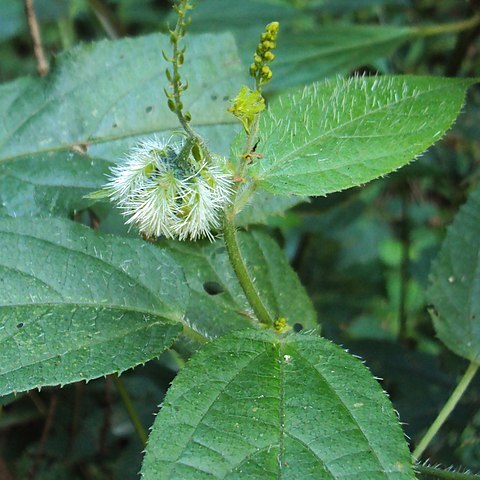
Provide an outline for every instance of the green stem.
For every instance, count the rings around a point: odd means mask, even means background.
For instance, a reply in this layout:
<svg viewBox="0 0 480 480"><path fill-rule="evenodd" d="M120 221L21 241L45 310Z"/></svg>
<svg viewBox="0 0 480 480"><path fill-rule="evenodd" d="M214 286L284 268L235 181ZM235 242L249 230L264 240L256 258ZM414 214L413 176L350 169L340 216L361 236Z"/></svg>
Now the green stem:
<svg viewBox="0 0 480 480"><path fill-rule="evenodd" d="M173 100L175 103L175 112L182 127L189 137L202 145L204 144L203 139L192 129L186 116L183 112L183 105L181 101L181 96L182 92L186 87L182 85L179 69L182 62L181 58L185 52L179 48L179 42L185 34L185 29L186 23L185 18L189 5L188 0L181 0L178 4L177 12L178 14L178 18L172 39L173 53L172 65L173 71L172 85L173 91Z"/></svg>
<svg viewBox="0 0 480 480"><path fill-rule="evenodd" d="M455 472L444 470L434 467L417 465L415 468L416 471L421 474L426 475L440 479L453 480L472 480L480 478L480 476L472 474L465 473Z"/></svg>
<svg viewBox="0 0 480 480"><path fill-rule="evenodd" d="M412 455L414 459L419 459L433 438L439 430L459 401L470 383L474 377L480 365L479 363L471 362L457 386L432 424L414 451Z"/></svg>
<svg viewBox="0 0 480 480"><path fill-rule="evenodd" d="M137 412L132 402L129 394L125 387L123 382L116 373L112 377L116 387L129 416L131 421L140 440L142 443L144 449L147 443L147 435L145 430L141 422Z"/></svg>
<svg viewBox="0 0 480 480"><path fill-rule="evenodd" d="M425 26L417 27L413 29L414 34L420 36L432 36L447 33L455 33L467 30L472 28L480 24L480 14L477 13L470 18L462 21L452 23L437 25Z"/></svg>
<svg viewBox="0 0 480 480"><path fill-rule="evenodd" d="M232 216L227 213L225 214L223 234L224 232L224 239L229 258L244 293L260 323L267 327L272 326L274 321L264 304L259 294L243 260L238 242L235 225Z"/></svg>
<svg viewBox="0 0 480 480"><path fill-rule="evenodd" d="M100 0L88 0L89 5L91 9L92 9L100 24L109 38L109 39L114 40L118 39L120 35L118 22L113 14L105 4Z"/></svg>

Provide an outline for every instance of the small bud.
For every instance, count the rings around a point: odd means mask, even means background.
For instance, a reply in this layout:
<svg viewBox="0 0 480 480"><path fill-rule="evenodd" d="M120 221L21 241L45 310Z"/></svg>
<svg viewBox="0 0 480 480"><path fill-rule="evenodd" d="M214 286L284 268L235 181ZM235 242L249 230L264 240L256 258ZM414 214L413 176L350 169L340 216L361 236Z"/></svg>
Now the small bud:
<svg viewBox="0 0 480 480"><path fill-rule="evenodd" d="M266 62L270 62L274 60L275 56L271 51L266 51L264 55L264 59Z"/></svg>
<svg viewBox="0 0 480 480"><path fill-rule="evenodd" d="M177 109L176 108L175 102L171 99L168 99L167 105L168 103L168 108L173 112L175 113Z"/></svg>

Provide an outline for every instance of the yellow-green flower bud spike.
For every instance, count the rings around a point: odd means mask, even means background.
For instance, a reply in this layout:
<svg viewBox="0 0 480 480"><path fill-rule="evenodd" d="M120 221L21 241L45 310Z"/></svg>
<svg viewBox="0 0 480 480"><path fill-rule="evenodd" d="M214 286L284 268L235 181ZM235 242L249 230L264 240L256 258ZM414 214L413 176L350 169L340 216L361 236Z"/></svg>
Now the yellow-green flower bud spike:
<svg viewBox="0 0 480 480"><path fill-rule="evenodd" d="M237 96L233 101L231 107L227 110L232 113L241 121L247 134L250 134L250 128L257 114L265 109L265 101L261 94L258 90L251 90L248 86L243 86Z"/></svg>
<svg viewBox="0 0 480 480"><path fill-rule="evenodd" d="M254 56L254 63L252 63L249 70L250 76L255 79L257 90L268 82L272 77L272 73L267 64L274 60L275 56L272 51L276 46L276 40L279 29L279 22L272 22L265 27L265 31L260 36L260 41L256 48Z"/></svg>

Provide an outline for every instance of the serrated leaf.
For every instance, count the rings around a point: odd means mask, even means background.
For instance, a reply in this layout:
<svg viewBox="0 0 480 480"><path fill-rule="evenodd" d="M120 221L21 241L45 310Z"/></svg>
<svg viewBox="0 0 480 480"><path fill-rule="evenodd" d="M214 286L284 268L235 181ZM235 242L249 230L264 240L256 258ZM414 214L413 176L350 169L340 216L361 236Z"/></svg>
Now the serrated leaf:
<svg viewBox="0 0 480 480"><path fill-rule="evenodd" d="M196 355L175 379L156 420L148 444L142 470L144 480L187 478L193 480L212 478L235 479L339 479L348 477L353 480L414 479L409 451L392 406L378 384L361 362L327 340L311 335L291 335L280 337L268 332L250 330L230 334L211 343Z"/></svg>
<svg viewBox="0 0 480 480"><path fill-rule="evenodd" d="M169 242L169 251L175 259L183 268L190 291L190 300L185 317L187 321L196 331L205 332L210 336L217 336L232 330L248 328L255 324L254 315L246 299L230 264L223 242L207 243L191 243ZM239 239L245 260L267 307L274 317L286 317L292 326L297 323L299 328L312 329L317 327L316 314L310 299L277 243L267 235L258 231L239 232Z"/></svg>
<svg viewBox="0 0 480 480"><path fill-rule="evenodd" d="M0 306L0 395L12 392L29 390L34 387L65 384L81 380L88 380L116 372L121 372L158 356L173 343L182 330L181 324L168 321L161 316L123 308L101 307L93 307L75 304L71 305L66 304L46 305Z"/></svg>
<svg viewBox="0 0 480 480"><path fill-rule="evenodd" d="M399 76L395 77L355 77L347 80L339 79L310 86L297 93L279 96L263 116L260 123L262 159L253 165L251 172L262 188L277 194L322 195L359 185L386 174L408 163L440 138L455 120L463 103L466 89L474 80L426 77ZM233 157L238 158L238 152L233 151Z"/></svg>
<svg viewBox="0 0 480 480"><path fill-rule="evenodd" d="M188 298L188 292L181 269L169 253L144 242L99 234L83 226L66 220L52 219L0 218L0 267L2 282L0 293L0 329L1 355L0 395L40 386L71 382L80 379L89 379L114 372L119 372L154 358L170 345L182 329L181 323Z"/></svg>
<svg viewBox="0 0 480 480"><path fill-rule="evenodd" d="M67 209L82 209L93 202L82 198L89 191L98 190L104 182L109 163L121 160L129 148L145 135L155 135L159 138L169 138L172 131L180 129L177 118L167 107L162 85L167 85L165 70L168 65L161 55L162 50L170 51L168 35L155 34L147 36L115 41L104 41L79 47L60 55L54 68L47 78L23 78L0 86L0 109L5 120L0 124L0 176L8 177L8 195L0 190L0 213L14 216L43 213L65 214ZM212 150L222 154L227 153L232 137L239 127L235 118L226 111L230 100L237 92L243 73L233 37L229 34L188 35L187 61L181 75L191 83L183 98L184 107L192 113L192 124L207 140Z"/></svg>
<svg viewBox="0 0 480 480"><path fill-rule="evenodd" d="M430 285L427 295L429 300L433 305L432 315L437 335L447 347L459 355L473 361L480 359L480 188L471 193L467 202L460 210L448 232L438 257L433 266L430 278Z"/></svg>

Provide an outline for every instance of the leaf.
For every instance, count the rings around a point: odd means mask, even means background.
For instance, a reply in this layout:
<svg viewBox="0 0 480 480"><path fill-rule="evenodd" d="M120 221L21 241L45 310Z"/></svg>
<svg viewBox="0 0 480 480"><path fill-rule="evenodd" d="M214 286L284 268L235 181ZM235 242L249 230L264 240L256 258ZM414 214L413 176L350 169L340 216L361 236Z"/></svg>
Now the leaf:
<svg viewBox="0 0 480 480"><path fill-rule="evenodd" d="M255 224L268 224L270 219L273 217L282 215L289 209L307 200L307 198L295 196L273 195L268 192L257 190L249 204L240 213L236 218L236 225L245 226Z"/></svg>
<svg viewBox="0 0 480 480"><path fill-rule="evenodd" d="M434 307L431 312L437 334L441 341L450 349L459 355L472 361L480 359L480 188L471 193L467 202L460 210L453 223L449 228L440 252L432 268L427 296Z"/></svg>
<svg viewBox="0 0 480 480"><path fill-rule="evenodd" d="M453 123L463 103L466 89L475 80L426 77L399 76L395 77L355 77L347 80L339 79L313 85L293 94L280 96L273 102L268 112L262 116L260 128L263 158L252 166L251 172L261 187L275 194L323 195L359 185L388 173L406 164L439 139ZM233 151L233 158L238 158L238 152Z"/></svg>
<svg viewBox="0 0 480 480"><path fill-rule="evenodd" d="M204 332L210 336L217 336L236 329L249 328L255 323L253 313L246 299L230 264L223 242L207 243L169 242L169 251L174 258L183 268L190 291L190 300L185 317L187 322L197 331ZM312 329L317 327L316 313L310 299L277 243L267 235L258 231L238 232L243 254L250 272L255 279L257 287L270 312L276 318L285 316L292 326L298 322L297 328Z"/></svg>
<svg viewBox="0 0 480 480"><path fill-rule="evenodd" d="M167 85L165 70L169 64L163 58L161 52L170 50L168 35L154 34L148 36L116 41L105 41L78 47L59 56L56 66L47 79L22 78L0 86L0 106L4 119L0 126L0 176L8 176L8 195L1 190L1 214L18 215L45 213L64 214L66 209L80 209L93 203L82 198L87 189L97 190L106 182L105 173L111 163L119 161L139 139L148 135L155 135L159 138L169 138L172 131L180 129L177 118L168 108L162 85ZM222 154L227 154L232 137L238 129L237 120L226 111L230 99L236 95L243 71L233 38L229 33L217 34L189 35L188 40L187 60L182 72L183 79L189 80L190 85L184 96L185 109L192 113L192 125L207 139L212 150Z"/></svg>
<svg viewBox="0 0 480 480"><path fill-rule="evenodd" d="M2 286L0 293L0 395L45 385L63 384L81 379L89 379L114 372L120 372L156 357L171 344L182 329L182 322L188 295L181 269L167 251L137 240L128 240L100 234L73 222L57 219L22 219L0 218L0 267Z"/></svg>
<svg viewBox="0 0 480 480"><path fill-rule="evenodd" d="M12 392L28 390L38 386L61 385L81 380L88 380L116 372L121 372L158 356L171 345L182 330L181 324L168 321L160 316L122 308L96 307L74 304L57 304L55 305L36 305L4 306L0 307L0 342L2 346L0 356L0 395Z"/></svg>
<svg viewBox="0 0 480 480"><path fill-rule="evenodd" d="M414 479L409 452L393 408L378 384L362 363L329 341L316 336L296 334L280 337L269 332L249 330L230 334L209 344L193 358L174 380L154 425L147 447L142 471L144 480L187 478L192 480L212 478L234 479L338 479L347 477L353 480Z"/></svg>
<svg viewBox="0 0 480 480"><path fill-rule="evenodd" d="M86 208L92 204L94 200L85 198L85 195L99 188L105 183L106 176L112 163L105 159L89 157L72 152L56 152L22 157L16 160L0 163L0 214L16 217L23 216L37 216L50 214L58 216L68 216L72 212Z"/></svg>

